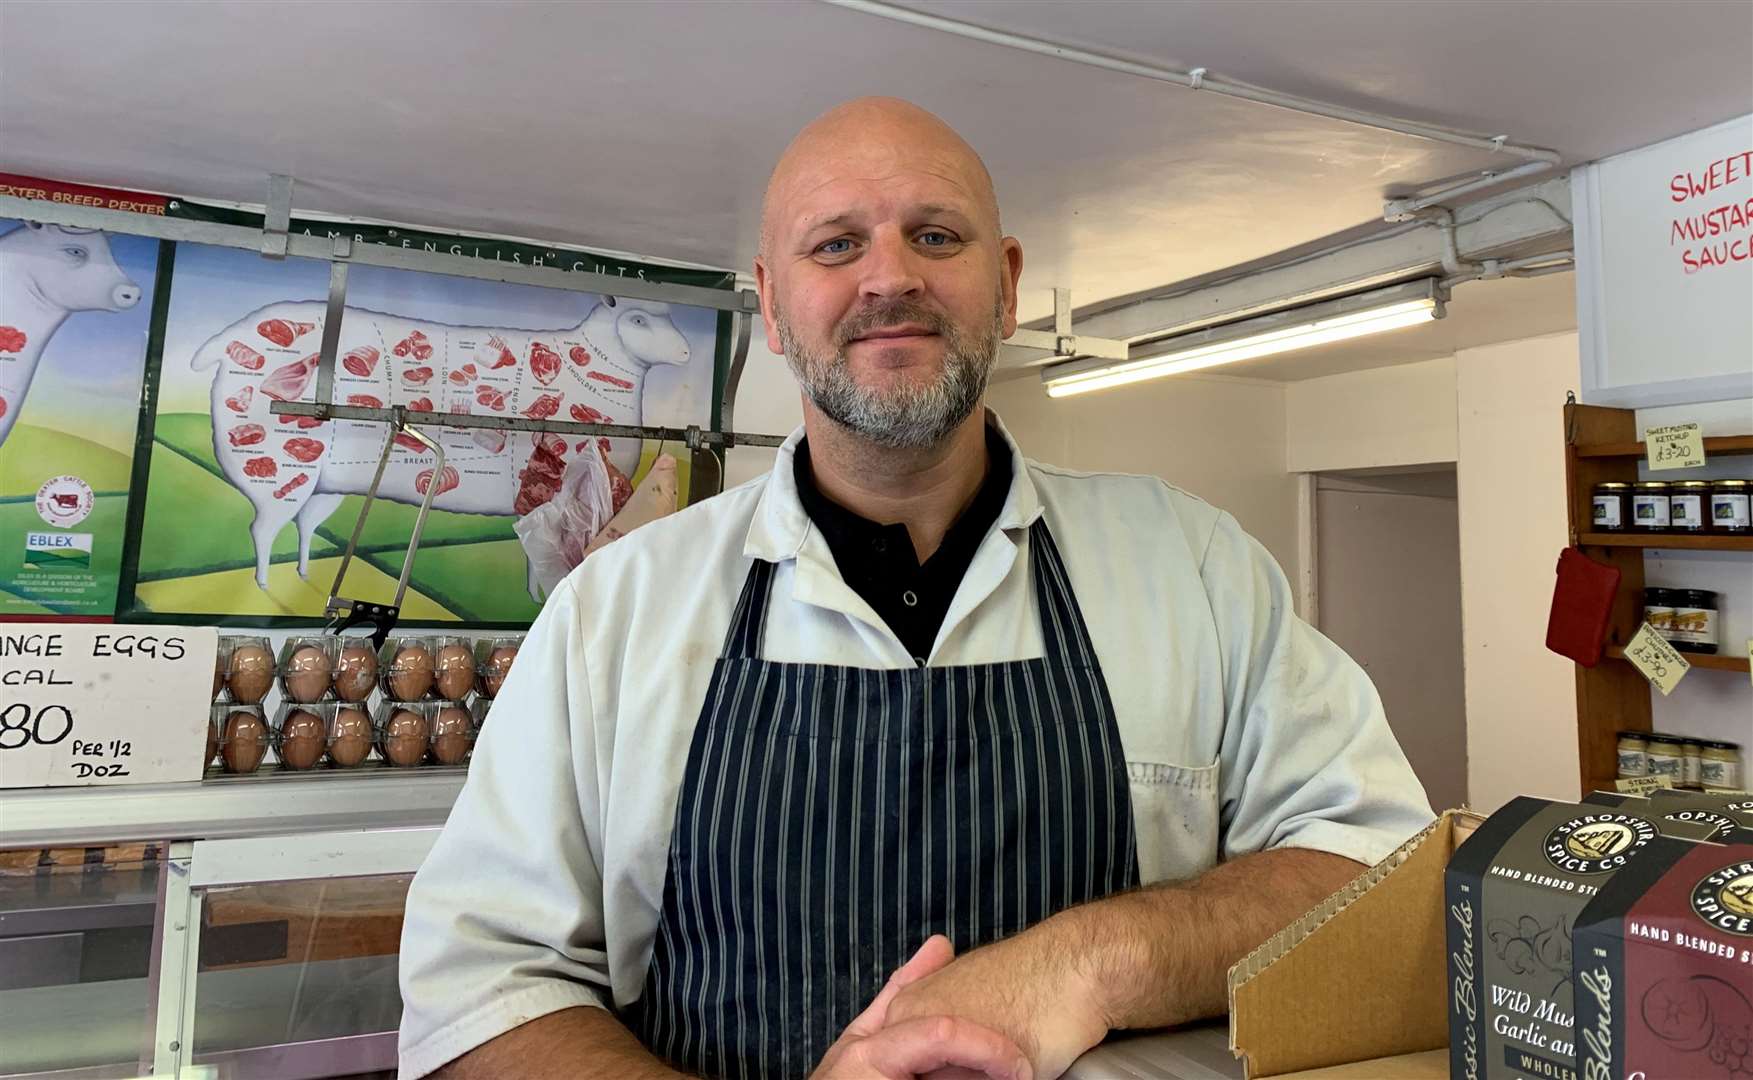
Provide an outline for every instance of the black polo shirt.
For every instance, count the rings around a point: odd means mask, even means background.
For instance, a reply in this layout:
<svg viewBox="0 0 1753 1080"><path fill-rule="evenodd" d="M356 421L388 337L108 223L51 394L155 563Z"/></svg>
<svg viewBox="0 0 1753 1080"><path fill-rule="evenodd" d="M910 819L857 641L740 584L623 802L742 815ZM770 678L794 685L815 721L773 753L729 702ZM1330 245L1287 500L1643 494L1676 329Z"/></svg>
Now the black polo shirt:
<svg viewBox="0 0 1753 1080"><path fill-rule="evenodd" d="M1013 475L1010 447L990 425L985 429L989 463L987 473L972 502L946 533L938 549L921 566L905 524L878 524L833 502L816 487L806 438L795 447L795 479L802 506L826 539L843 580L871 606L920 664L928 657L956 591L977 550L997 518L1007 498Z"/></svg>

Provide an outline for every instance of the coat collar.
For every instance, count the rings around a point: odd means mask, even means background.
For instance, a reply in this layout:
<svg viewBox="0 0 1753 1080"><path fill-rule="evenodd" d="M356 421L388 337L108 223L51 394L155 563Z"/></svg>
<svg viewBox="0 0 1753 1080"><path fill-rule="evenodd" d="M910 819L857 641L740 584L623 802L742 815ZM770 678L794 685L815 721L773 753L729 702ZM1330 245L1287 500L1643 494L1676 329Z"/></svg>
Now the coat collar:
<svg viewBox="0 0 1753 1080"><path fill-rule="evenodd" d="M794 461L796 447L804 437L804 429L800 425L778 450L773 469L768 475L745 540L744 556L777 563L797 558L812 530L812 523L803 507L796 487ZM987 409L986 420L1001 436L1012 457L1012 481L1006 500L997 520L998 528L1007 531L1027 529L1042 515L1042 509L1027 463L1015 441L994 411Z"/></svg>

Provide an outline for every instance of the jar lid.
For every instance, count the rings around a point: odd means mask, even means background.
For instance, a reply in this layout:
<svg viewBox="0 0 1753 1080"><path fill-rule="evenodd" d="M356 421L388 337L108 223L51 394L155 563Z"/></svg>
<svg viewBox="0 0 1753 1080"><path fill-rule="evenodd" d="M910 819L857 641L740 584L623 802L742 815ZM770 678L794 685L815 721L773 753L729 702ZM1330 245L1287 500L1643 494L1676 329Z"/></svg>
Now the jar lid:
<svg viewBox="0 0 1753 1080"><path fill-rule="evenodd" d="M1620 729L1615 733L1620 737L1628 737L1643 738L1651 734L1647 731L1638 729Z"/></svg>
<svg viewBox="0 0 1753 1080"><path fill-rule="evenodd" d="M1683 481L1678 483L1678 487L1690 491L1707 489L1712 485L1707 481L1695 481Z"/></svg>
<svg viewBox="0 0 1753 1080"><path fill-rule="evenodd" d="M1717 592L1710 590L1687 589L1674 591L1676 602L1692 607L1715 608Z"/></svg>
<svg viewBox="0 0 1753 1080"><path fill-rule="evenodd" d="M1693 751L1701 749L1704 744L1702 740L1692 737L1682 737L1681 740L1686 750Z"/></svg>
<svg viewBox="0 0 1753 1080"><path fill-rule="evenodd" d="M1624 482L1610 482L1602 482L1595 485L1595 490L1625 490L1630 488L1631 484Z"/></svg>
<svg viewBox="0 0 1753 1080"><path fill-rule="evenodd" d="M1720 479L1713 482L1715 487L1742 488L1747 488L1753 485L1753 481L1742 479Z"/></svg>
<svg viewBox="0 0 1753 1080"><path fill-rule="evenodd" d="M1647 741L1652 744L1660 743L1678 746L1683 743L1683 739L1679 736L1657 733L1650 733L1647 737Z"/></svg>
<svg viewBox="0 0 1753 1080"><path fill-rule="evenodd" d="M1666 481L1638 481L1635 486L1636 490L1641 491L1668 491L1671 485Z"/></svg>
<svg viewBox="0 0 1753 1080"><path fill-rule="evenodd" d="M1731 742L1714 740L1704 740L1703 744L1706 748L1720 750L1738 751L1740 748L1739 744Z"/></svg>

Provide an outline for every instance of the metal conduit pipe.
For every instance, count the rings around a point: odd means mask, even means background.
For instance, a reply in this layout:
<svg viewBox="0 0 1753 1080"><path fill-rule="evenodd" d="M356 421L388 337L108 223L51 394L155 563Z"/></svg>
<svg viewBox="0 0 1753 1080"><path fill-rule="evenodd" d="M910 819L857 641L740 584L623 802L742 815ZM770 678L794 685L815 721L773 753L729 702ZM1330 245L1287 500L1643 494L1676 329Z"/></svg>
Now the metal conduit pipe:
<svg viewBox="0 0 1753 1080"><path fill-rule="evenodd" d="M1183 71L1124 59L1022 35L992 29L875 0L821 0L833 6L992 44L1198 90L1424 139L1527 158L1529 163L1405 202L1423 202L1419 210L1448 194L1465 192L1550 169L1562 159L1555 150L1510 142L1507 136L1484 136L1333 104L1214 77L1203 67Z"/></svg>

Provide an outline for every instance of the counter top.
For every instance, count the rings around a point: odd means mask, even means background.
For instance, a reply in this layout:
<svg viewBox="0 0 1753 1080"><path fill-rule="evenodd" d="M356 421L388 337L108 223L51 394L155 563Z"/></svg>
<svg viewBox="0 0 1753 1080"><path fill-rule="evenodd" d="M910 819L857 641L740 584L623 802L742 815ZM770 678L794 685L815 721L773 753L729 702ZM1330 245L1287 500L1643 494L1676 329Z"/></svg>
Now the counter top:
<svg viewBox="0 0 1753 1080"><path fill-rule="evenodd" d="M123 842L229 838L338 829L389 828L443 825L467 775L461 767L409 770L290 773L211 778L201 782L119 786L0 790L0 848L41 848L103 845Z"/></svg>

